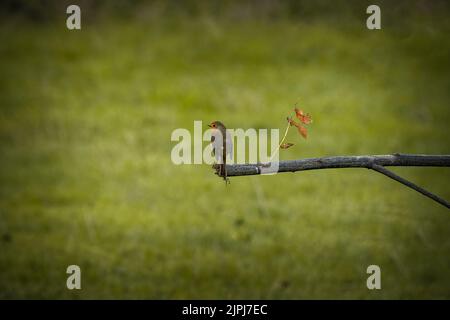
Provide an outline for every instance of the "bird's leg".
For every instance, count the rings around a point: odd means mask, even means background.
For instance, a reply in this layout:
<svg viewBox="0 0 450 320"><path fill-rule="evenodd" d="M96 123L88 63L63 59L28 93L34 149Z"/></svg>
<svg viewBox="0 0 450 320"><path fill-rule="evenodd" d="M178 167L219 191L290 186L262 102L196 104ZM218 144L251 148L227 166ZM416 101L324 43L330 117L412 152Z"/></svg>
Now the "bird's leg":
<svg viewBox="0 0 450 320"><path fill-rule="evenodd" d="M220 164L220 175L219 173L220 177L221 177L225 179L226 179L226 169L225 164Z"/></svg>
<svg viewBox="0 0 450 320"><path fill-rule="evenodd" d="M227 175L226 166L225 164L214 163L212 166L212 167L215 171L215 174L221 177L225 180L226 184L230 184L230 180Z"/></svg>
<svg viewBox="0 0 450 320"><path fill-rule="evenodd" d="M223 164L223 178L225 181L226 185L231 183L230 182L230 181L228 177L227 176L226 164Z"/></svg>

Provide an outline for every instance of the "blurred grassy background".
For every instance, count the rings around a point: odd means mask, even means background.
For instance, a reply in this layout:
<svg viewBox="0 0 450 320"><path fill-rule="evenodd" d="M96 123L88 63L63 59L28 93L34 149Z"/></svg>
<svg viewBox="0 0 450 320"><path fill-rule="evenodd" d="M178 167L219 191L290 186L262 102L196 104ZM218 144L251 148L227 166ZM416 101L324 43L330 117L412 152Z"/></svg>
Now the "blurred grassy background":
<svg viewBox="0 0 450 320"><path fill-rule="evenodd" d="M207 165L174 166L170 158L172 129L183 127L193 130L193 120L221 120L230 128L284 128L286 116L296 101L315 118L306 142L292 130L288 139L296 145L282 154L283 159L332 155L406 153L450 154L449 7L444 1L379 1L382 12L382 31L368 31L365 26L367 1L320 1L174 2L79 1L82 12L82 31L68 31L65 26L67 1L3 2L0 27L0 166L0 298L66 298L70 299L119 298L301 299L306 298L450 298L450 211L397 183L367 169L329 170L232 179L226 188ZM446 168L400 168L395 171L449 200L450 171ZM67 291L65 269L72 263L82 268L82 291ZM369 291L366 287L366 268L375 263L382 269L382 290Z"/></svg>

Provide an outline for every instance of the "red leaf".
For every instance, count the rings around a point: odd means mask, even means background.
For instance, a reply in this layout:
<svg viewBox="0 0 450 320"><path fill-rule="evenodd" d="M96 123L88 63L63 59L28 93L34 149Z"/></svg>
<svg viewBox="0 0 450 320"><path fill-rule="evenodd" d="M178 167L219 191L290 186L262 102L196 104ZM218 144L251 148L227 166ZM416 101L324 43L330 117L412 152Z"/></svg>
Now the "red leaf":
<svg viewBox="0 0 450 320"><path fill-rule="evenodd" d="M312 119L310 114L304 113L303 110L300 110L296 108L294 110L296 114L296 117L304 124L308 124L312 123Z"/></svg>
<svg viewBox="0 0 450 320"><path fill-rule="evenodd" d="M297 127L300 134L306 139L307 137L307 128L306 128L302 126L299 126Z"/></svg>
<svg viewBox="0 0 450 320"><path fill-rule="evenodd" d="M297 123L289 117L288 120L289 124L292 126L294 126L298 128L298 127L301 125Z"/></svg>
<svg viewBox="0 0 450 320"><path fill-rule="evenodd" d="M284 143L280 145L280 148L283 149L287 149L295 144L289 143Z"/></svg>

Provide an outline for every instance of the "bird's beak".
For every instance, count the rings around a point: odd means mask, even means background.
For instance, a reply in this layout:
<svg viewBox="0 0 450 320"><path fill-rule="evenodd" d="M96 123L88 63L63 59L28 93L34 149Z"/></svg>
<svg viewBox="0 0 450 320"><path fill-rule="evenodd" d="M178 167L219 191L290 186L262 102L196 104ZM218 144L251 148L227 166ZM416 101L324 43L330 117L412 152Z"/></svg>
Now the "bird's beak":
<svg viewBox="0 0 450 320"><path fill-rule="evenodd" d="M208 124L208 127L212 128L211 124Z"/></svg>

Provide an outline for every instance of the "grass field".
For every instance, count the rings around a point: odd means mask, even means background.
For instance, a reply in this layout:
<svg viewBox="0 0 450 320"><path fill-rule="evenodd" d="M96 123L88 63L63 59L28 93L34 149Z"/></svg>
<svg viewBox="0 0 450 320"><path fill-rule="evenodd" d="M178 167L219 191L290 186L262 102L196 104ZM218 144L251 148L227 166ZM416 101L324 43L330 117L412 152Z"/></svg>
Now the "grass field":
<svg viewBox="0 0 450 320"><path fill-rule="evenodd" d="M450 298L450 214L446 209L394 181L365 169L328 170L276 175L232 178L227 188L207 165L172 165L170 133L176 128L193 129L193 120L221 120L230 128L285 128L285 118L296 101L315 118L307 140L302 140L292 129L288 139L296 145L282 153L282 159L336 155L406 153L450 154L450 49L448 20L425 15L401 22L386 20L381 31L366 30L364 11L360 19L303 21L292 19L265 21L254 19L233 21L209 18L169 20L101 20L84 23L81 31L68 31L64 24L44 24L4 19L0 26L0 153L0 298L57 298L80 299L105 298L176 298L245 299L362 298L367 299ZM402 168L393 170L449 200L449 168ZM82 268L82 291L66 289L66 268L73 263ZM366 268L373 263L382 269L382 291L366 289Z"/></svg>

